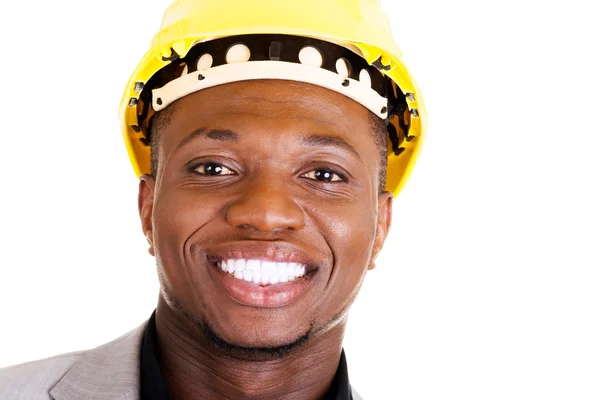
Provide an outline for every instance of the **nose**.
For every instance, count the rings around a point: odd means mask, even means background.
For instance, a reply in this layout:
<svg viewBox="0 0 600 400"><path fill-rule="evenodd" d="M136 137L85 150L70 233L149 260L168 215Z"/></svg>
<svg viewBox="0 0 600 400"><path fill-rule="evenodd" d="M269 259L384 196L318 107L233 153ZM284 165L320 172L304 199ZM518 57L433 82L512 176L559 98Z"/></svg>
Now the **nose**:
<svg viewBox="0 0 600 400"><path fill-rule="evenodd" d="M245 188L227 210L226 217L228 224L234 227L253 230L267 233L285 230L298 230L304 227L305 222L303 210L293 200L283 181L265 177L246 183Z"/></svg>

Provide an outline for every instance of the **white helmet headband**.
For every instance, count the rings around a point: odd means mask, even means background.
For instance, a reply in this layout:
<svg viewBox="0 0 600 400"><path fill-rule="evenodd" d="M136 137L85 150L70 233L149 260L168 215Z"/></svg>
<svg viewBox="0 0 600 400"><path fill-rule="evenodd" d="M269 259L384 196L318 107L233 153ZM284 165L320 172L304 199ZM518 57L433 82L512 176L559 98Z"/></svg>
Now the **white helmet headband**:
<svg viewBox="0 0 600 400"><path fill-rule="evenodd" d="M180 62L174 57L172 65L164 68L161 86L152 88L151 108L157 113L180 98L204 89L233 82L263 79L289 80L317 85L339 93L359 103L383 120L387 119L390 114L389 100L385 97L390 91L389 78L385 77L375 66L371 66L360 56L347 48L322 40L304 37L281 35L244 35L246 36L227 37L196 44Z"/></svg>
<svg viewBox="0 0 600 400"><path fill-rule="evenodd" d="M171 62L157 72L145 83L136 83L135 90L140 93L139 101L135 99L130 100L130 106L138 106L138 125L132 125L132 129L145 134L140 140L146 145L150 144L150 125L153 115L179 99L200 90L233 82L262 79L276 79L303 82L320 86L344 95L362 105L387 123L387 128L392 152L398 156L405 149L399 146L404 139L410 141L413 137L406 137L409 128L407 118L408 106L404 92L380 71L389 70L389 66L383 65L380 58L371 65L351 48L316 38L276 34L253 34L219 38L197 43L189 51L185 57L180 57L173 49L171 56L162 59ZM397 118L399 130L391 121Z"/></svg>

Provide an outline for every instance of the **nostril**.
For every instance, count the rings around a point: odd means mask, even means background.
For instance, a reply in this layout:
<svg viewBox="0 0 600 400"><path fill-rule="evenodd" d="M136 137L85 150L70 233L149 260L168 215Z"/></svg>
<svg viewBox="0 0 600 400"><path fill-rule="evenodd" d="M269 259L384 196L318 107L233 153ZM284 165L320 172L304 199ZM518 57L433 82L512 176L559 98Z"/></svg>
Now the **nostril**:
<svg viewBox="0 0 600 400"><path fill-rule="evenodd" d="M228 205L225 214L225 220L231 226L240 229L265 233L279 232L284 231L302 229L305 223L303 210L293 200L288 193L260 190L263 185L254 185L252 188L252 193L245 193Z"/></svg>
<svg viewBox="0 0 600 400"><path fill-rule="evenodd" d="M235 227L245 230L253 230L258 231L260 230L249 224L239 224Z"/></svg>

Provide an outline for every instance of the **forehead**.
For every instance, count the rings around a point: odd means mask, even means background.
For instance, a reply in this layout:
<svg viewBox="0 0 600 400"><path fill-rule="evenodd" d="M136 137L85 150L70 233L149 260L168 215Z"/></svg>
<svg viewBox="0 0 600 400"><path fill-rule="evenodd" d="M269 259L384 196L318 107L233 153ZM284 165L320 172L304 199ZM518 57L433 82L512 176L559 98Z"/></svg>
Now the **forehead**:
<svg viewBox="0 0 600 400"><path fill-rule="evenodd" d="M242 140L252 138L252 133L260 133L262 137L269 135L274 138L282 135L291 139L293 135L324 133L336 136L365 151L377 151L370 126L370 112L360 104L338 93L317 86L304 83L276 80L258 80L232 83L211 88L188 95L174 103L168 121L161 129L161 147L167 153L191 132L199 128L231 129L239 133Z"/></svg>

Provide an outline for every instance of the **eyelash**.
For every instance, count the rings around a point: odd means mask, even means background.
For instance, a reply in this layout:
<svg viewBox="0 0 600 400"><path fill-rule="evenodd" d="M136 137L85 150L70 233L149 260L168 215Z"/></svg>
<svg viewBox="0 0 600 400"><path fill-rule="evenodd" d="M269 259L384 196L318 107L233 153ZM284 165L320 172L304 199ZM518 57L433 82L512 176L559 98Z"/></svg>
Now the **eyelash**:
<svg viewBox="0 0 600 400"><path fill-rule="evenodd" d="M334 183L332 184L341 183L345 183L349 181L346 175L333 168L327 167L317 167L312 169L308 172L301 175L302 177L306 177L309 173L313 173L315 176L315 178L306 178L316 181L327 183ZM336 180L326 181L321 181L318 179L316 179L316 171L324 171L331 174L335 175L340 179Z"/></svg>
<svg viewBox="0 0 600 400"><path fill-rule="evenodd" d="M343 173L331 167L320 166L312 169L308 172L302 174L301 177L311 180L320 182L329 183L348 183L348 177ZM194 164L190 166L190 172L202 176L230 176L238 174L233 170L221 163L213 161L207 161L200 163ZM224 168L231 172L231 173L221 175L221 174L210 175L210 174L197 172L202 167L211 166L209 165L213 165L222 168ZM323 171L326 173L332 174L338 177L338 180L324 181L316 179L317 171ZM313 172L314 178L306 176Z"/></svg>
<svg viewBox="0 0 600 400"><path fill-rule="evenodd" d="M191 166L191 172L202 176L227 176L236 175L235 171L218 162L208 161ZM206 173L201 173L197 171L202 167L211 166L216 166L222 169L226 169L232 173L224 174L217 174L213 175Z"/></svg>

